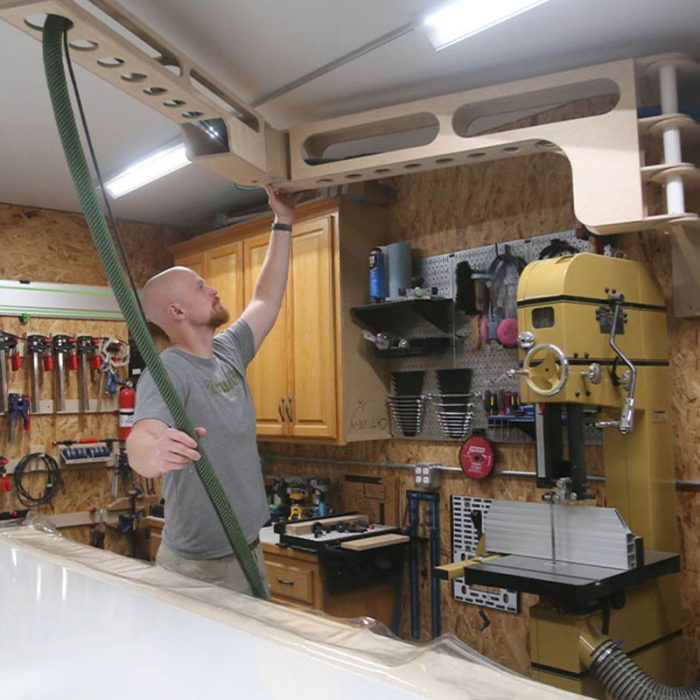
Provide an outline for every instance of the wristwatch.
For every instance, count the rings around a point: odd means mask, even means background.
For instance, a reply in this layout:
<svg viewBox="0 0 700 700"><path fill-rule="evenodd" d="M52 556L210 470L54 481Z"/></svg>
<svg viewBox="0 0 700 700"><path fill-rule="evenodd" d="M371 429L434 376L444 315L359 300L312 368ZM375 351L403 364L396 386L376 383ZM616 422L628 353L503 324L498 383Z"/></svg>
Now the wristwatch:
<svg viewBox="0 0 700 700"><path fill-rule="evenodd" d="M291 224L276 222L272 224L272 230L278 230L291 232L292 230L292 226Z"/></svg>

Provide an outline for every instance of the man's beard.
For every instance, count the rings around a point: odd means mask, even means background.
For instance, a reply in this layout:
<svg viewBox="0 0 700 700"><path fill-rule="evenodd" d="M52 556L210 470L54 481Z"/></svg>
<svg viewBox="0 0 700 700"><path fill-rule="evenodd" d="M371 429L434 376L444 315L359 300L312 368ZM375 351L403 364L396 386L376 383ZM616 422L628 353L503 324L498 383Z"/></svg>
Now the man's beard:
<svg viewBox="0 0 700 700"><path fill-rule="evenodd" d="M215 329L220 326L229 322L230 317L230 313L223 305L219 304L212 309L212 312L209 324L211 328Z"/></svg>

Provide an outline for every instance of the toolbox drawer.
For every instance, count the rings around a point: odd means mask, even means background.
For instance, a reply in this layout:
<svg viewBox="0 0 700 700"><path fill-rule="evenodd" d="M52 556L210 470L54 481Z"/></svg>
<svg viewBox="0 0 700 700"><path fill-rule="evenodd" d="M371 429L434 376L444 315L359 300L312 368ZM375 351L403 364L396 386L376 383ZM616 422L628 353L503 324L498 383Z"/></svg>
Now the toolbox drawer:
<svg viewBox="0 0 700 700"><path fill-rule="evenodd" d="M266 558L266 564L272 596L279 596L313 606L314 602L314 576L315 572L313 566L306 566L302 563L291 565L277 561L272 558Z"/></svg>

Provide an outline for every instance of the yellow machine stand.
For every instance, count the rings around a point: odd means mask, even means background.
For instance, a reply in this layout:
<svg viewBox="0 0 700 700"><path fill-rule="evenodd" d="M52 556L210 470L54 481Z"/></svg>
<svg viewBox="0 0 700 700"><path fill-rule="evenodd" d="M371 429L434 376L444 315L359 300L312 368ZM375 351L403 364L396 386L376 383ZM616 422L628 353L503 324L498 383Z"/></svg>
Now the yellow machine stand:
<svg viewBox="0 0 700 700"><path fill-rule="evenodd" d="M518 321L520 334L521 402L581 404L597 409L593 419L602 430L606 506L616 508L634 534L643 537L645 549L678 552L674 470L669 419L669 370L665 303L658 285L643 265L632 261L586 253L530 263L522 273L518 290ZM674 685L682 684L681 618L678 574L670 574L629 588L606 603L603 610L576 614L564 612L544 598L531 609L531 658L534 677L551 685L598 698L607 697L601 686L586 673L587 659L581 648L605 638L621 641L621 649L658 682Z"/></svg>
<svg viewBox="0 0 700 700"><path fill-rule="evenodd" d="M610 627L607 635L601 635L604 628L603 613L581 614L562 613L544 599L530 609L531 623L530 653L532 677L549 685L595 698L608 698L598 682L587 673L588 660L581 655L581 638L598 639L605 637L622 642L621 649L650 676L663 684L680 685L683 680L683 655L681 631L681 619L677 575L670 575L627 591L624 609L610 611Z"/></svg>

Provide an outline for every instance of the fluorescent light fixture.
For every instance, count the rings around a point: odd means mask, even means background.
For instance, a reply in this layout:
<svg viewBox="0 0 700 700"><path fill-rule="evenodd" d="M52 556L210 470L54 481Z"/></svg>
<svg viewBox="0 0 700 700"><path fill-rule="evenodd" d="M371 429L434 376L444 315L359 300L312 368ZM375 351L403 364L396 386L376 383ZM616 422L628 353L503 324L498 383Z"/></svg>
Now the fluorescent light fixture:
<svg viewBox="0 0 700 700"><path fill-rule="evenodd" d="M436 50L442 49L542 4L549 0L458 0L445 5L434 11L423 16L421 25Z"/></svg>
<svg viewBox="0 0 700 700"><path fill-rule="evenodd" d="M179 169L190 163L185 151L185 146L182 144L157 151L130 166L106 182L105 187L111 197L115 199L141 187Z"/></svg>

